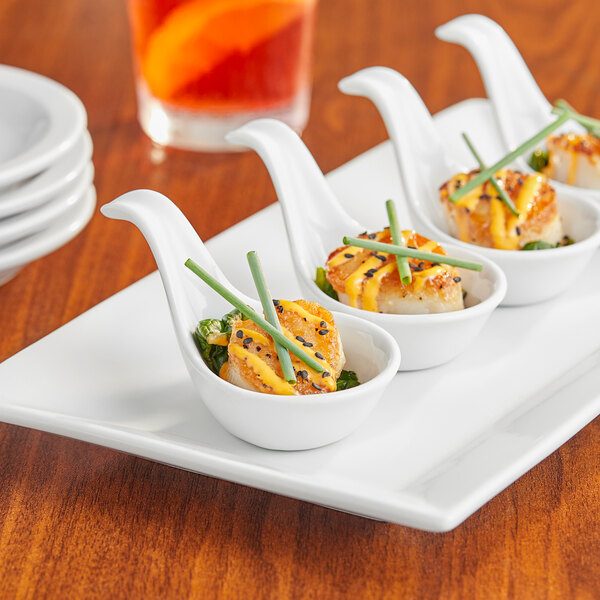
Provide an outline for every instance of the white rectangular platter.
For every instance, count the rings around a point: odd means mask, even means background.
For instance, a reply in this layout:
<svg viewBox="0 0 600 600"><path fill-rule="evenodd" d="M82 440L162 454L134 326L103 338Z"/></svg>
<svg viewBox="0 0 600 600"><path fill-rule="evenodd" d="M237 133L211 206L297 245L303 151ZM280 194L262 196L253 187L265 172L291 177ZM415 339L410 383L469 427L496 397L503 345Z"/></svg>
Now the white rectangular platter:
<svg viewBox="0 0 600 600"><path fill-rule="evenodd" d="M369 517L432 531L449 531L600 414L600 255L595 257L584 278L562 297L537 306L497 309L475 344L452 363L425 371L398 374L367 422L347 439L324 448L300 452L279 452L260 449L231 436L213 419L195 393L177 348L160 279L156 272L120 292L0 365L0 420L84 440L183 468ZM250 296L254 290L244 256L249 249L258 249L274 296L293 298L301 297L293 271L279 206L273 205L212 239L207 245L229 279ZM328 175L329 182L351 215L374 230L386 223L384 200L390 197L403 203L391 145L386 141ZM465 162L469 161L459 135L467 130L488 163L499 155L497 132L487 100L472 99L437 114L436 122L449 146Z"/></svg>

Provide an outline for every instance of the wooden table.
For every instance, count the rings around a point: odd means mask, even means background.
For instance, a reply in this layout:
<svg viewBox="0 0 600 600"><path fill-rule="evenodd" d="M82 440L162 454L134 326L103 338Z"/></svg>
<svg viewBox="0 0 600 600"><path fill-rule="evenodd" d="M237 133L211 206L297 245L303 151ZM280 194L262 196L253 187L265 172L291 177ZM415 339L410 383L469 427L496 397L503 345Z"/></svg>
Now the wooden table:
<svg viewBox="0 0 600 600"><path fill-rule="evenodd" d="M449 534L433 534L373 521L180 470L77 441L14 426L0 425L0 598L182 598L191 596L265 598L600 598L600 419L596 420ZM344 96L335 89L338 79L363 67L381 63L399 70L414 83L433 113L467 97L485 95L476 67L465 50L435 40L434 27L465 11L489 14L511 33L548 98L566 97L585 114L600 115L600 7L596 0L567 1L385 0L321 0L316 42L315 81L311 118L304 139L326 172L386 138L383 126L370 102ZM138 127L129 53L128 30L123 0L3 0L0 4L0 61L49 75L76 91L88 109L100 205L137 186L157 189L176 200L205 240L276 200L263 163L254 154L208 155L176 151L156 152ZM65 247L31 265L0 291L0 360L5 359L156 268L145 242L135 228L96 215L85 231Z"/></svg>

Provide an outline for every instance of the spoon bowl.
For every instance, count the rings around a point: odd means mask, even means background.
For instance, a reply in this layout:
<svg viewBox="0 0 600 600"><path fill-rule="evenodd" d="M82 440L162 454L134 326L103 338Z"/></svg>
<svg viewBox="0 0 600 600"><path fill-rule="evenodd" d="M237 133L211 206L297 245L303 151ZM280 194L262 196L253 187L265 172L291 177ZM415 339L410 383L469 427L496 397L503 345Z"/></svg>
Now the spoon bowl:
<svg viewBox="0 0 600 600"><path fill-rule="evenodd" d="M392 336L378 326L344 314L333 314L339 329L347 360L347 368L356 371L361 385L347 390L316 395L282 396L257 392L237 387L214 374L204 362L195 344L193 333L198 322L205 318L218 318L232 309L231 305L208 287L183 265L188 256L245 302L261 313L260 303L244 295L228 281L187 219L167 197L151 190L135 190L121 196L100 209L109 218L129 221L138 227L146 239L156 260L166 293L178 343L188 371L200 397L216 420L233 435L261 447L280 450L300 450L318 447L337 441L348 435L364 421L375 406L398 369L400 362L400 352Z"/></svg>
<svg viewBox="0 0 600 600"><path fill-rule="evenodd" d="M454 312L417 315L383 314L355 308L337 301L320 290L314 281L317 267L324 267L329 254L341 245L344 236L356 234L366 229L345 212L309 151L295 132L282 122L270 119L260 119L251 122L228 134L227 138L231 143L252 148L260 155L270 173L281 204L295 270L303 292L330 310L338 311L367 320L382 327L391 333L400 347L402 355L401 370L415 370L437 366L450 360L462 352L474 339L505 294L506 280L501 270L494 264L468 248L446 247L450 255L483 264L483 272L476 274L462 269L469 307L464 310Z"/></svg>
<svg viewBox="0 0 600 600"><path fill-rule="evenodd" d="M552 112L552 105L543 94L513 41L501 26L488 17L477 14L466 14L458 17L440 26L435 30L435 34L439 39L463 46L471 53L481 74L487 94L491 101L501 135L507 152L515 148L556 119ZM571 190L600 202L600 191L567 184L556 180L550 180L558 192ZM577 122L570 120L556 130L557 134L571 132L581 134L586 130ZM534 172L522 156L516 162L520 170Z"/></svg>
<svg viewBox="0 0 600 600"><path fill-rule="evenodd" d="M515 251L492 249L463 242L450 235L444 218L438 190L440 186L458 172L470 170L455 165L445 151L430 114L413 86L399 72L383 67L372 67L358 72L340 81L339 86L344 93L370 98L380 112L392 141L410 214L423 233L445 245L451 244L464 250L476 248L478 255L498 264L506 275L508 286L502 305L521 305L537 303L553 297L566 290L583 271L600 244L600 207L586 196L564 186L556 189L559 209L566 233L575 240L575 244L546 251Z"/></svg>

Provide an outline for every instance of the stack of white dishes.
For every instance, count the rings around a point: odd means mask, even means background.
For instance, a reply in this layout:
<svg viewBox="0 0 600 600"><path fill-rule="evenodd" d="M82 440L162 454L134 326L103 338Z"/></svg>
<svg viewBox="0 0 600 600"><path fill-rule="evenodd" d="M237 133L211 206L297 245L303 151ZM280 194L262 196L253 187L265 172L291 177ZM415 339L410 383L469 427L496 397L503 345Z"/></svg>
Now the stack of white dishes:
<svg viewBox="0 0 600 600"><path fill-rule="evenodd" d="M86 127L87 119L85 108L75 94L55 81L34 73L8 66L0 65L0 286L12 278L24 265L45 255L65 244L78 234L91 219L96 203L96 193L93 185L92 142Z"/></svg>

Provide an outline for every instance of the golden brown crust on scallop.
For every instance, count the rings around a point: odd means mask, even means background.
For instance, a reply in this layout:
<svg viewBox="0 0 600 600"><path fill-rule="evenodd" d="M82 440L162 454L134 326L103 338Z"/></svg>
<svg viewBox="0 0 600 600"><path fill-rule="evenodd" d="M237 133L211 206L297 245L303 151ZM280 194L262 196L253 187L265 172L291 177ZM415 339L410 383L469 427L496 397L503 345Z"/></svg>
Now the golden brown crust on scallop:
<svg viewBox="0 0 600 600"><path fill-rule="evenodd" d="M505 249L519 249L531 241L543 240L552 243L558 241L563 235L555 192L543 175L529 175L507 169L497 173L496 178L512 201L517 206L519 195L529 177L539 177L543 179L528 203L518 222L505 204L500 205L504 221L509 229ZM477 205L470 208L450 201L449 197L454 191L479 174L480 170L476 169L466 174L459 174L440 187L440 198L456 236L462 241L490 248L503 248L494 234L492 200L501 201L497 192L488 180L479 189Z"/></svg>
<svg viewBox="0 0 600 600"><path fill-rule="evenodd" d="M331 367L323 373L319 373L309 368L292 354L290 354L296 374L296 383L291 386L296 394L318 394L335 391L337 378L341 371L345 360L338 331L331 313L316 303L303 300L298 300L294 302L274 301L278 317L284 332L309 354L317 353L316 359L325 361ZM255 354L279 379L283 378L283 374L274 343L271 337L252 321L240 319L232 324L232 331L229 344L227 377L229 381L243 382L244 387L267 393L278 393L263 375L249 364L246 353ZM232 346L239 346L245 351L242 357L231 351Z"/></svg>
<svg viewBox="0 0 600 600"><path fill-rule="evenodd" d="M401 283L398 268L388 268L386 274L382 277L377 296L377 306L380 312L401 312L402 301L414 303L417 307L426 299L429 307L438 305L439 310L425 310L421 311L412 309L406 312L444 312L443 307L451 304L453 310L463 307L459 272L454 267L412 258L408 260L413 277L410 284ZM360 269L363 264L374 256L380 258L377 262L377 270L371 275L376 276L378 271L390 265L396 265L396 256L382 252L374 252L368 249L352 248L353 257L339 264L331 263L332 259L351 247L343 246L331 252L327 262L327 279L342 300L347 295L346 284L349 278ZM404 232L405 245L417 249L428 243L429 239L415 232ZM365 239L376 237L378 242L392 243L390 230L387 228L374 234L365 233L357 237ZM428 251L436 254L447 255L440 244L432 244ZM436 266L443 267L426 277L420 278L418 274L426 272ZM372 276L366 273L361 285L363 290ZM369 309L363 305L362 298L358 301L359 307ZM392 306L395 310L385 310Z"/></svg>

